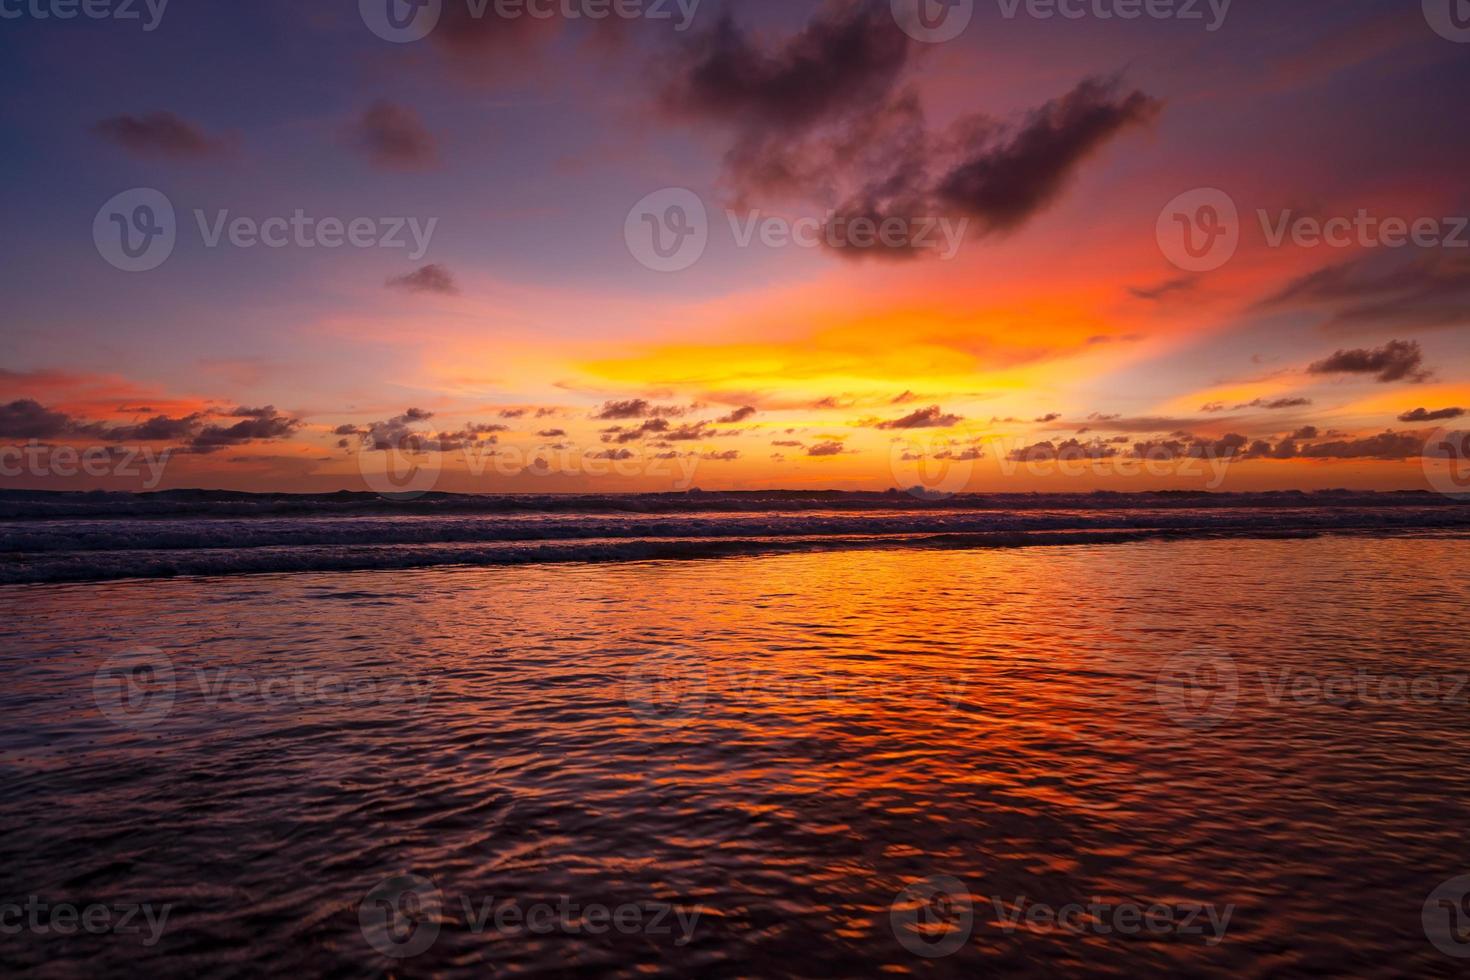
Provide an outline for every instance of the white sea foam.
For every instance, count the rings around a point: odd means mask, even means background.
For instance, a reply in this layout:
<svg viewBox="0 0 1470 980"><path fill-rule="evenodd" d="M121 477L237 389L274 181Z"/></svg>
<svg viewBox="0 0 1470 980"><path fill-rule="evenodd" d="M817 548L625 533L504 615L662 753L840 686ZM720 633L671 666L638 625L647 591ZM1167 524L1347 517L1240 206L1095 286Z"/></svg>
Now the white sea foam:
<svg viewBox="0 0 1470 980"><path fill-rule="evenodd" d="M696 558L773 552L886 547L993 547L1118 542L1161 537L1290 536L1329 533L1396 533L1470 530L1470 508L1427 494L1278 494L1006 495L922 501L894 494L702 494L617 497L481 497L446 495L414 501L388 501L368 495L260 496L195 492L151 495L0 494L0 583L107 580L118 578L423 567L438 565Z"/></svg>

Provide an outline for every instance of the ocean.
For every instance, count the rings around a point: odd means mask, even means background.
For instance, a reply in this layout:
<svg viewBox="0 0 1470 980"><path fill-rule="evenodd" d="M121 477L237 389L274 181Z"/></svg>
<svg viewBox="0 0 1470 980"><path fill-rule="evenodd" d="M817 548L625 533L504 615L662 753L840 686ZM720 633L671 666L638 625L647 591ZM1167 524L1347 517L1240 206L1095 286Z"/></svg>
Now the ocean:
<svg viewBox="0 0 1470 980"><path fill-rule="evenodd" d="M694 494L620 498L300 497L193 492L146 496L0 494L0 967L33 975L610 976L964 976L1033 972L1064 976L1454 976L1463 969L1470 894L1470 667L1462 619L1470 596L1470 508L1424 494L1048 495L919 500L890 494Z"/></svg>
<svg viewBox="0 0 1470 980"><path fill-rule="evenodd" d="M1365 494L1342 491L1219 494L1189 492L965 495L927 501L901 493L778 492L515 496L430 494L390 500L372 493L301 495L184 491L139 494L0 491L0 584L305 571L331 571L699 558L892 547L954 549L1213 538L1263 538L1430 532L1470 528L1470 504L1432 493Z"/></svg>

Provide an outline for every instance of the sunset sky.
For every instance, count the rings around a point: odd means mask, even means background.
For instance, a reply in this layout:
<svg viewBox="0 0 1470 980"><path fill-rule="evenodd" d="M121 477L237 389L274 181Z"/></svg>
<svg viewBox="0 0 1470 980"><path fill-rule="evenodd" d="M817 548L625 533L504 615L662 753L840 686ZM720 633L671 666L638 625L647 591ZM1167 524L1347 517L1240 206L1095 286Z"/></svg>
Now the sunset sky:
<svg viewBox="0 0 1470 980"><path fill-rule="evenodd" d="M690 18L586 20L474 17L463 0L443 0L439 22L423 40L395 44L374 34L357 2L170 2L157 18L140 2L141 20L19 17L0 22L9 248L0 272L6 354L0 365L0 446L173 450L160 486L307 491L364 490L364 474L399 455L436 455L436 489L498 491L794 487L881 489L947 479L944 490L1198 489L1211 471L1140 473L1131 461L1230 458L1220 489L1423 488L1425 438L1470 410L1470 228L1470 137L1462 101L1470 86L1470 46L1436 30L1418 1L1235 0L1221 20L1202 2L1202 19L1029 16L1026 6L980 0L958 38L927 44L902 31L889 4L702 0ZM939 248L739 242L752 219L845 223L857 215L965 232ZM176 212L173 252L146 272L118 269L104 241L114 213L132 222L139 188L156 190ZM707 247L686 269L649 269L638 232L667 217L668 188L687 188L704 206ZM272 248L227 228L300 213L397 234L406 247L329 247L290 235ZM1192 260L1180 236L1222 198L1238 210L1220 226L1239 248ZM4 487L139 489L131 477L22 473L0 477ZM1331 244L1288 231L1299 220L1340 223ZM1419 228L1399 246L1363 226ZM1092 461L1066 474L1049 465L1058 454Z"/></svg>

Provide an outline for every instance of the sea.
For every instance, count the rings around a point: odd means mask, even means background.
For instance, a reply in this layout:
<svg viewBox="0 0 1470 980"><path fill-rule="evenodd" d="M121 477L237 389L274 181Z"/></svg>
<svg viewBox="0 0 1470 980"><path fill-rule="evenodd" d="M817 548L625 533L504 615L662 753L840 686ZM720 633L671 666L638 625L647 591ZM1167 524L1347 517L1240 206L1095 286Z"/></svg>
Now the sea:
<svg viewBox="0 0 1470 980"><path fill-rule="evenodd" d="M1438 495L1358 493L993 495L925 499L900 493L697 493L636 496L264 495L195 491L143 495L0 492L0 973L19 976L932 976L1454 977L1470 962L1470 506Z"/></svg>

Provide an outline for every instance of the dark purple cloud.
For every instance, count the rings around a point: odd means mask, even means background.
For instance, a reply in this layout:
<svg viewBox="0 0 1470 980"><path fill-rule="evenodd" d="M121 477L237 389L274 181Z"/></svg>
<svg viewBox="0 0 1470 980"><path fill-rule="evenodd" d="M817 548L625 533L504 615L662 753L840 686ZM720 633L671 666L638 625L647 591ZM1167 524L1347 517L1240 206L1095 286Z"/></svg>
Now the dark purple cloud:
<svg viewBox="0 0 1470 980"><path fill-rule="evenodd" d="M1458 407L1446 408L1432 411L1421 407L1404 413L1398 416L1399 421L1407 423L1418 423L1447 420L1461 417L1466 414L1466 410Z"/></svg>
<svg viewBox="0 0 1470 980"><path fill-rule="evenodd" d="M1174 437L1135 443L1129 455L1134 458L1150 461L1166 461L1180 459L1223 459L1240 458L1249 454L1251 441L1244 435L1232 433L1217 439L1201 438L1185 433L1180 433Z"/></svg>
<svg viewBox="0 0 1470 980"><path fill-rule="evenodd" d="M970 237L1013 232L1056 201L1083 164L1123 131L1152 124L1163 105L1140 91L1124 91L1119 79L1085 79L1068 93L1031 112L1021 123L1009 126L978 114L959 120L941 137L929 134L918 106L901 98L862 125L870 129L886 122L888 133L866 133L861 141L892 145L886 152L867 151L859 158L861 189L849 196L832 221L866 218L880 223L891 218L913 220L933 216L966 221ZM824 181L853 170L839 153L811 168ZM912 248L888 249L888 258L911 257ZM876 250L842 250L839 254L860 256Z"/></svg>
<svg viewBox="0 0 1470 980"><path fill-rule="evenodd" d="M677 406L662 406L654 404L645 399L630 399L626 400L605 402L601 408L590 417L596 420L617 420L678 417L687 414L688 410Z"/></svg>
<svg viewBox="0 0 1470 980"><path fill-rule="evenodd" d="M415 293L433 293L445 295L454 295L459 291L452 275L446 267L440 264L428 264L413 272L391 278L385 282L387 287Z"/></svg>
<svg viewBox="0 0 1470 980"><path fill-rule="evenodd" d="M0 406L0 438L32 439L81 438L110 442L180 442L186 450L206 454L223 447L257 441L273 441L288 438L301 426L300 420L280 415L272 405L259 408L239 407L221 414L227 418L239 418L238 422L228 425L207 422L210 413L196 413L180 418L158 415L139 423L117 425L80 419L45 407L33 400L25 399Z"/></svg>
<svg viewBox="0 0 1470 980"><path fill-rule="evenodd" d="M1251 402L1237 406L1237 408L1258 408L1268 410L1279 410L1310 406L1312 402L1311 398L1299 397L1287 397L1275 399L1256 399Z"/></svg>
<svg viewBox="0 0 1470 980"><path fill-rule="evenodd" d="M1423 356L1421 347L1417 342L1393 340L1381 348L1340 350L1329 357L1309 365L1308 372L1315 374L1342 374L1373 375L1378 383L1388 383L1405 380L1417 383L1428 379L1431 373L1423 368Z"/></svg>
<svg viewBox="0 0 1470 980"><path fill-rule="evenodd" d="M935 405L924 409L917 410L898 419L876 422L874 427L885 430L931 428L948 428L964 420L961 416L943 413L939 406Z"/></svg>
<svg viewBox="0 0 1470 980"><path fill-rule="evenodd" d="M233 425L226 426L215 424L204 425L186 444L195 452L206 453L216 451L221 448L240 445L256 441L271 441L289 438L301 425L300 420L279 414L271 405L263 409L251 410L249 415Z"/></svg>
<svg viewBox="0 0 1470 980"><path fill-rule="evenodd" d="M1085 443L1075 439L1070 439L1057 444L1049 440L1014 450L1006 457L1013 462L1028 463L1061 461L1065 462L1099 460L1115 457L1119 454L1119 450L1109 445L1096 441Z"/></svg>
<svg viewBox="0 0 1470 980"><path fill-rule="evenodd" d="M1081 164L1124 129L1153 122L1161 111L1163 104L1139 91L1121 92L1117 80L1087 79L1066 95L1034 111L1017 131L997 136L985 132L970 148L970 158L943 175L936 190L938 198L959 213L980 219L990 231L1006 231L1016 228L1057 198Z"/></svg>
<svg viewBox="0 0 1470 980"><path fill-rule="evenodd" d="M623 444L641 439L652 434L660 435L669 432L671 427L669 422L662 418L653 418L642 422L639 426L631 428L616 426L603 430L602 441Z"/></svg>
<svg viewBox="0 0 1470 980"><path fill-rule="evenodd" d="M663 438L669 441L698 441L716 437L718 433L708 428L709 422L700 421L681 425L674 429L667 431Z"/></svg>
<svg viewBox="0 0 1470 980"><path fill-rule="evenodd" d="M843 6L831 5L817 14L801 32L773 48L764 49L741 31L727 13L710 31L693 37L682 52L664 92L664 104L676 114L733 123L743 129L748 138L763 139L772 133L797 131L879 105L888 98L910 54L910 42L889 12L887 4L868 1Z"/></svg>
<svg viewBox="0 0 1470 980"><path fill-rule="evenodd" d="M418 452L428 451L433 448L433 441L428 433L411 428L414 424L426 422L434 417L434 413L416 408L409 408L402 414L386 420L371 423L364 429L358 429L348 426L339 427L338 433L355 433L361 436L365 447L373 451L395 451Z"/></svg>
<svg viewBox="0 0 1470 980"><path fill-rule="evenodd" d="M1110 432L1123 432L1141 434L1166 433L1191 430L1202 425L1203 420L1191 418L1145 416L1141 417L1125 417L1114 414L1091 413L1084 422L1065 422L1053 428L1079 428L1088 427ZM1229 419L1215 419L1215 423L1229 421Z"/></svg>
<svg viewBox="0 0 1470 980"><path fill-rule="evenodd" d="M1198 276L1183 276L1163 281L1151 287L1128 287L1128 292L1138 299L1154 301L1174 293L1192 290L1198 282Z"/></svg>
<svg viewBox="0 0 1470 980"><path fill-rule="evenodd" d="M1331 312L1327 328L1360 330L1371 327L1398 327L1412 329L1442 328L1470 323L1470 257L1443 249L1410 252L1408 259L1394 255L1388 260L1376 255L1335 264L1298 278L1260 304L1261 308L1327 307Z"/></svg>
<svg viewBox="0 0 1470 980"><path fill-rule="evenodd" d="M46 408L34 400L22 399L0 406L0 438L31 439L48 439L65 435L71 431L75 424L69 415Z"/></svg>
<svg viewBox="0 0 1470 980"><path fill-rule="evenodd" d="M98 435L111 441L125 442L130 441L191 441L201 429L203 415L193 414L182 418L172 418L162 415L158 415L140 424L119 426L106 429L91 429Z"/></svg>
<svg viewBox="0 0 1470 980"><path fill-rule="evenodd" d="M421 170L434 166L438 160L437 141L428 131L414 110L383 100L374 103L354 125L352 132L355 141L375 165L388 170Z"/></svg>
<svg viewBox="0 0 1470 980"><path fill-rule="evenodd" d="M168 111L160 111L141 116L121 115L100 120L91 128L94 134L136 155L188 159L210 156L222 150L224 144L205 135L199 127Z"/></svg>
<svg viewBox="0 0 1470 980"><path fill-rule="evenodd" d="M1302 448L1300 454L1303 458L1334 459L1372 458L1383 460L1401 460L1421 457L1426 444L1423 434L1403 433L1388 431L1368 438L1327 442Z"/></svg>
<svg viewBox="0 0 1470 980"><path fill-rule="evenodd" d="M523 16L509 17L497 15L495 0L485 4L466 2L447 2L443 4L441 17L430 37L437 46L466 77L481 79L511 73L535 61L543 45L557 36L567 21L562 17L533 17L523 10Z"/></svg>
<svg viewBox="0 0 1470 980"><path fill-rule="evenodd" d="M676 118L728 128L733 138L724 166L739 203L784 199L836 205L824 242L840 257L901 259L952 247L941 226L926 223L943 219L958 238L1015 230L1058 198L1080 166L1119 133L1154 121L1162 104L1141 92L1124 90L1118 79L1088 79L1011 125L976 114L964 117L942 133L931 132L916 92L904 84L904 74L915 56L914 45L897 26L888 2L864 0L824 6L797 35L772 43L760 43L746 34L727 16L710 31L689 40L664 87L663 104ZM862 246L852 225L860 219L877 229L892 221L895 230Z"/></svg>

